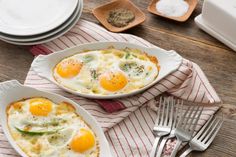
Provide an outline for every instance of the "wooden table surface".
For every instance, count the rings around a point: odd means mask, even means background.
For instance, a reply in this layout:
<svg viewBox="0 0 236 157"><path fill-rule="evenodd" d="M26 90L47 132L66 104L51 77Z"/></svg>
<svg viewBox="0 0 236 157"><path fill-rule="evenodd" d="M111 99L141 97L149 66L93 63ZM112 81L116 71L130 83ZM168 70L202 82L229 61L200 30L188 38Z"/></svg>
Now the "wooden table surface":
<svg viewBox="0 0 236 157"><path fill-rule="evenodd" d="M222 109L219 111L224 113L225 117L225 121L222 128L213 143L205 153L193 153L189 156L198 157L236 157L236 53L221 43L198 28L193 19L202 12L201 11L203 1L200 0L196 9L188 21L184 23L180 23L172 21L150 14L147 10L150 0L132 0L146 15L146 20L143 24L124 32L127 33L137 35L158 46L167 50L175 50L184 57L198 64L203 70L211 83L223 101ZM28 52L28 47L16 46L5 43L0 41L0 81L4 81L12 79L16 79L23 83L33 58L33 56ZM84 8L82 18L97 23L99 23L92 14L92 9L109 1L107 0L84 0Z"/></svg>

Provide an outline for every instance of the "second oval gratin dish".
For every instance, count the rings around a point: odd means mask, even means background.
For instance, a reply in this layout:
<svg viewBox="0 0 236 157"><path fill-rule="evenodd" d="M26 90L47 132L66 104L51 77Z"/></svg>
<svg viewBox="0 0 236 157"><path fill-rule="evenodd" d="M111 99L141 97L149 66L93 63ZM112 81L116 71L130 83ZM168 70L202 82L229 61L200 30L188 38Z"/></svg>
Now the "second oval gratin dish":
<svg viewBox="0 0 236 157"><path fill-rule="evenodd" d="M21 85L17 80L13 80L0 83L0 96L5 99L0 99L1 107L0 105L1 123L2 127L5 135L10 143L14 148L21 156L26 157L32 153L36 153L28 149L31 145L31 141L26 141L32 139L33 144L37 143L44 139L49 139L45 141L41 141L43 144L42 148L40 147L35 147L45 150L41 153L49 153L49 156L58 156L55 154L50 154L53 147L55 149L54 153L60 153L59 150L62 149L67 149L67 147L72 148L67 150L71 152L75 150L75 155L77 151L84 152L84 147L78 148L76 144L76 135L71 133L66 132L67 128L72 129L73 127L62 121L63 117L58 118L60 119L54 118L63 115L70 115L66 113L75 113L74 116L68 119L68 122L70 122L75 118L75 114L79 116L88 126L92 130L87 133L92 132L96 140L96 146L98 143L98 152L99 156L104 157L111 157L109 146L103 131L99 125L93 117L86 111L76 103L62 96L55 94L38 90L33 88ZM67 141L62 142L52 137L64 132L66 136L73 136L68 140L69 144L62 148L60 144L65 145ZM48 129L50 127L45 125L49 125L54 128L56 127L57 129L56 131L50 130L50 132L46 132L41 128ZM66 112L68 110L64 110L63 103L68 104L72 107L70 111ZM86 129L86 125L81 125L82 123L75 124L78 126ZM20 129L20 126L15 124L28 125ZM29 103L25 103L28 99L32 99ZM55 105L50 108L50 102ZM46 146L53 146L48 150ZM49 142L51 144L47 145L48 141ZM33 119L29 120L31 116ZM42 101L44 102L42 107ZM14 117L18 117L15 120ZM63 128L57 128L62 126ZM47 120L51 120L49 121L46 123ZM52 119L53 115L55 117ZM41 119L42 121L37 121ZM19 121L22 123L17 123ZM45 114L49 112L49 114Z"/></svg>
<svg viewBox="0 0 236 157"><path fill-rule="evenodd" d="M167 51L157 47L148 48L144 47L134 44L122 42L99 42L86 44L81 45L61 51L47 55L40 55L36 57L32 64L33 70L40 76L48 80L57 85L61 88L71 93L84 97L88 98L101 99L111 99L130 96L141 92L149 88L155 84L163 78L172 72L178 69L178 68L182 62L182 57L174 51ZM110 47L116 50L131 49L137 50L141 52L146 56L151 56L151 58L155 58L157 60L159 69L158 74L153 80L146 85L129 92L119 93L111 92L106 95L98 94L85 93L73 90L62 85L55 79L54 75L55 67L57 67L59 62L76 54L79 54L90 51L106 50ZM117 86L122 87L126 85L124 82L129 82L125 80L125 77L111 74L113 75L109 76L115 79L111 79ZM105 86L109 86L109 90L113 90L113 84L105 82ZM77 66L77 70L81 68L83 64ZM101 67L101 69L106 68L110 69L107 67ZM117 59L113 62L118 62ZM76 62L72 64L77 64ZM109 64L105 64L106 66ZM112 64L114 63L109 63ZM101 85L101 80L100 83Z"/></svg>

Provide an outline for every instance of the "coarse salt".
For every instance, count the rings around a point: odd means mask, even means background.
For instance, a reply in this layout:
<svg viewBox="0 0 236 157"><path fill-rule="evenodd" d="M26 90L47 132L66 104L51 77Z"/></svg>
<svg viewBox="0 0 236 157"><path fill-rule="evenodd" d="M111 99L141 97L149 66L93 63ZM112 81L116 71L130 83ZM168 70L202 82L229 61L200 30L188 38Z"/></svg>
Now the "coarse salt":
<svg viewBox="0 0 236 157"><path fill-rule="evenodd" d="M162 14L167 16L178 17L182 16L188 11L189 5L188 3L183 0L159 0L156 4L156 10Z"/></svg>

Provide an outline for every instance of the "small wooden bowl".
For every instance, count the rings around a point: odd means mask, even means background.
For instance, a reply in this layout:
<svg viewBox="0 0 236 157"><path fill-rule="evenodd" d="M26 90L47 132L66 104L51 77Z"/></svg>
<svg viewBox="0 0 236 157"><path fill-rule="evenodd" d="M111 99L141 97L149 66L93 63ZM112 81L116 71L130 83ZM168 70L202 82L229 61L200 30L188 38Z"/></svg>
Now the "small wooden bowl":
<svg viewBox="0 0 236 157"><path fill-rule="evenodd" d="M195 8L196 8L198 1L199 0L184 0L189 4L189 8L187 12L187 13L182 16L178 17L174 17L168 16L162 14L156 10L156 3L160 0L152 0L152 1L148 7L148 11L156 15L157 15L173 20L181 22L185 22L190 16Z"/></svg>
<svg viewBox="0 0 236 157"><path fill-rule="evenodd" d="M113 32L121 32L135 26L140 24L144 22L145 20L145 14L131 2L128 0L118 0L111 2L104 5L98 7L93 10L94 17L95 16L98 20L99 21L104 25L104 27ZM116 9L120 9L122 8L127 9L132 11L135 15L135 19L126 26L124 27L117 27L113 26L109 23L107 22L107 18L109 14L110 11Z"/></svg>

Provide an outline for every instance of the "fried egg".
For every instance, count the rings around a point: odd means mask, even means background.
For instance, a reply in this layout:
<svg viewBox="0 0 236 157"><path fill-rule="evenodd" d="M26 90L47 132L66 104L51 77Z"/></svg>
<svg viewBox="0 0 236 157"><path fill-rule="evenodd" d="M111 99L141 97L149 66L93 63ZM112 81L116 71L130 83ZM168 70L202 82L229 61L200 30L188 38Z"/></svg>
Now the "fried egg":
<svg viewBox="0 0 236 157"><path fill-rule="evenodd" d="M8 117L7 121L10 132L13 138L18 145L28 156L33 157L99 157L99 144L96 136L88 124L77 114L76 115L75 109L71 104L64 102L57 104L48 99L39 97L41 98L30 98L15 102L9 105L7 112ZM68 75L64 75L67 77Z"/></svg>
<svg viewBox="0 0 236 157"><path fill-rule="evenodd" d="M53 75L56 81L62 86L78 92L86 94L103 95L122 94L126 94L134 91L144 87L152 83L157 77L159 72L160 66L158 65L158 61L156 57L150 56L145 53L135 49L125 48L127 49L120 50L112 48L107 49L90 51L79 53L64 59L59 62L55 67L53 71Z"/></svg>

